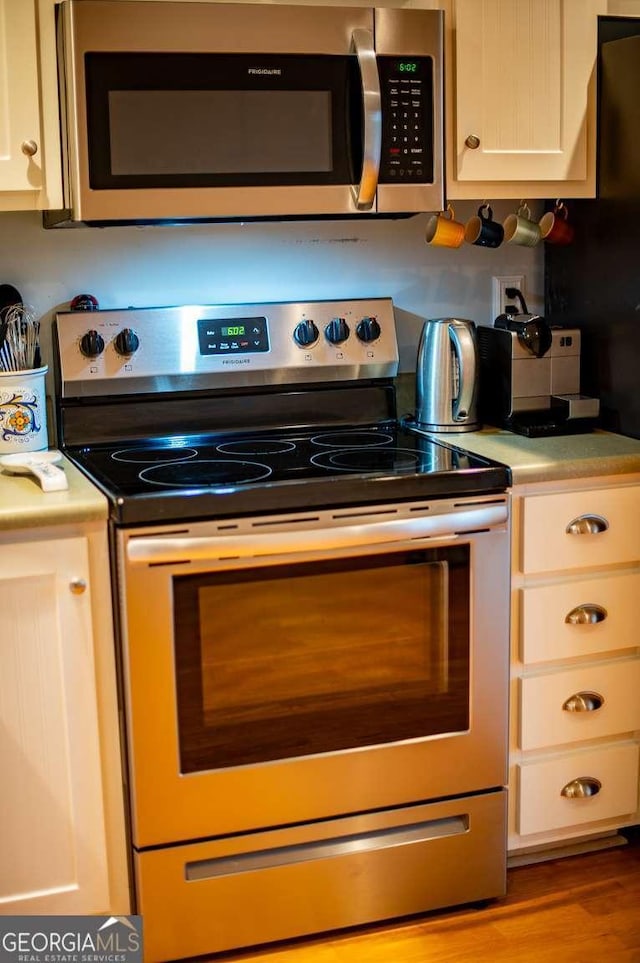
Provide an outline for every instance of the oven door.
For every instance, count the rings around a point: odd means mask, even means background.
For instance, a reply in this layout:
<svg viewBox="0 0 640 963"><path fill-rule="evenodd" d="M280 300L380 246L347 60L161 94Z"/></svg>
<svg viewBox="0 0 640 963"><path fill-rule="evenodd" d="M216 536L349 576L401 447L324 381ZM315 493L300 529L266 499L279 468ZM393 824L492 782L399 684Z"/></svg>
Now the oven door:
<svg viewBox="0 0 640 963"><path fill-rule="evenodd" d="M195 524L190 527L120 531L118 538L123 606L121 619L135 846L142 847L296 823L492 789L505 783L508 643L508 545L506 496L456 502L435 502Z"/></svg>

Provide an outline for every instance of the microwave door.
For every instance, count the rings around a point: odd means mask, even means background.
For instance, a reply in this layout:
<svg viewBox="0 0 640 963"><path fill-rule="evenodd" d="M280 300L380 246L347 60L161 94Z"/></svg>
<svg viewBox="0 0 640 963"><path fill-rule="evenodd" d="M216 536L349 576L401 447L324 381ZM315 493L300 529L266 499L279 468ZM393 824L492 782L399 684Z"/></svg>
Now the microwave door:
<svg viewBox="0 0 640 963"><path fill-rule="evenodd" d="M378 75L370 36L360 36L356 53L340 56L312 55L182 54L88 53L86 59L87 105L87 184L81 194L84 219L149 219L341 214L374 210L380 150L380 117ZM169 86L167 77L180 79Z"/></svg>
<svg viewBox="0 0 640 963"><path fill-rule="evenodd" d="M85 0L62 5L66 15L67 53L73 55L67 67L67 119L72 124L68 142L74 219L91 222L339 215L375 211L375 183L381 137L371 9L321 8L252 4L250 18L244 5L189 3L189 22L185 22L184 3L100 3ZM137 8L136 18L126 15L124 8Z"/></svg>

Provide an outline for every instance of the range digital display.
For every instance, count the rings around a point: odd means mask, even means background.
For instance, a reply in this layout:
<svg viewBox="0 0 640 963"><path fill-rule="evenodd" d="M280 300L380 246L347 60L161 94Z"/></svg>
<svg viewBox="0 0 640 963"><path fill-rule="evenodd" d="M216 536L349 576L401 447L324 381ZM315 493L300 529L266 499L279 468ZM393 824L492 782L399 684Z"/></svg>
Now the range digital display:
<svg viewBox="0 0 640 963"><path fill-rule="evenodd" d="M269 344L267 320L264 316L236 319L199 319L197 323L200 354L205 355L242 354L265 352L269 350Z"/></svg>

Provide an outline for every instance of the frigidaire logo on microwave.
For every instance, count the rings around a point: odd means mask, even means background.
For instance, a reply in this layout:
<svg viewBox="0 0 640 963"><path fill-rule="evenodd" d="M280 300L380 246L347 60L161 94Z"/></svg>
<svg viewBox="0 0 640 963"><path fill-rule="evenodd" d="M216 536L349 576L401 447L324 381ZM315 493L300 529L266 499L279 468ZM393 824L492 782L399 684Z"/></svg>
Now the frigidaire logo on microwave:
<svg viewBox="0 0 640 963"><path fill-rule="evenodd" d="M281 68L256 68L248 67L248 74L253 75L279 75L283 74Z"/></svg>

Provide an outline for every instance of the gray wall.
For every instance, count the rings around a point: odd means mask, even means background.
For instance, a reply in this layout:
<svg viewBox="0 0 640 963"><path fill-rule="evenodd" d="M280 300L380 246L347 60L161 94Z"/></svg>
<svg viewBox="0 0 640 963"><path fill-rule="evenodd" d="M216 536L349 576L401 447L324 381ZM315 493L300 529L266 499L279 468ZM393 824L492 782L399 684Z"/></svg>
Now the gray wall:
<svg viewBox="0 0 640 963"><path fill-rule="evenodd" d="M402 371L413 370L422 320L432 317L455 316L491 324L491 275L526 275L526 296L530 310L543 310L543 250L504 245L493 251L465 245L456 250L430 248L424 241L427 214L404 220L371 220L253 224L217 224L184 226L87 228L43 230L39 213L1 213L0 218L0 282L14 285L43 321L43 362L51 363L49 328L54 311L67 308L70 300L79 293L95 294L103 308L184 304L390 296L396 308ZM456 219L463 221L475 213L479 202L456 203ZM519 203L504 201L493 204L494 216L502 221ZM535 214L541 213L543 205L531 205Z"/></svg>

